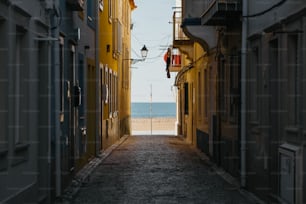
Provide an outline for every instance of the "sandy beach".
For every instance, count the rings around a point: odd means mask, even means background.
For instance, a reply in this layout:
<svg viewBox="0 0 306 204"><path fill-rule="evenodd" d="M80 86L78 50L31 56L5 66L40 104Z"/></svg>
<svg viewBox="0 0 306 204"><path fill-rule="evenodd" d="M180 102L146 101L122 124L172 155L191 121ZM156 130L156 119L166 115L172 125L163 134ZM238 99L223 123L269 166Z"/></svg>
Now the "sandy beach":
<svg viewBox="0 0 306 204"><path fill-rule="evenodd" d="M164 117L166 118L152 118L152 132L156 134L175 134L175 126L176 118L168 118ZM150 133L151 131L151 118L132 118L131 120L132 134L141 134Z"/></svg>

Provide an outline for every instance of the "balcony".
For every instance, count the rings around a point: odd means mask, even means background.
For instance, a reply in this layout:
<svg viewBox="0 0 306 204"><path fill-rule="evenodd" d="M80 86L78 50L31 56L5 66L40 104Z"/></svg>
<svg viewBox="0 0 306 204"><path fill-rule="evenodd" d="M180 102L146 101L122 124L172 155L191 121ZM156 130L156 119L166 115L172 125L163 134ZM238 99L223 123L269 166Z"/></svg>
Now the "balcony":
<svg viewBox="0 0 306 204"><path fill-rule="evenodd" d="M231 23L237 19L238 21L242 11L242 7L241 0L207 0L205 3L204 8L204 12L201 17L201 21L203 25L215 25L213 26L220 25L226 25Z"/></svg>
<svg viewBox="0 0 306 204"><path fill-rule="evenodd" d="M171 61L169 69L170 72L176 72L180 71L182 66L181 65L181 55L179 51L179 49L175 48L173 48L171 52Z"/></svg>
<svg viewBox="0 0 306 204"><path fill-rule="evenodd" d="M180 53L182 53L186 54L188 59L192 59L190 57L192 56L194 40L191 39L187 36L185 34L183 30L182 23L182 15L181 11L175 11L173 15L173 49L178 49ZM173 66L171 66L170 71L176 72L181 67L180 63L175 65ZM179 60L179 62L181 58L179 56ZM178 59L178 58L176 58L176 62Z"/></svg>
<svg viewBox="0 0 306 204"><path fill-rule="evenodd" d="M173 47L178 47L182 45L192 45L193 43L194 42L190 40L190 38L185 35L181 26L182 24L182 16L181 11L175 11L173 15Z"/></svg>

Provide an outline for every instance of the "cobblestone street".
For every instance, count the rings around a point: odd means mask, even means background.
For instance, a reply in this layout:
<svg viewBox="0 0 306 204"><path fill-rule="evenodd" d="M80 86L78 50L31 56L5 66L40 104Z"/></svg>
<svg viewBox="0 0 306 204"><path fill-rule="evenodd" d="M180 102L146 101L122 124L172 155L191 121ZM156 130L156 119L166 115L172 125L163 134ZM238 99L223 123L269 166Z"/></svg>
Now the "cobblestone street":
<svg viewBox="0 0 306 204"><path fill-rule="evenodd" d="M249 198L240 193L239 189L233 185L227 182L216 173L209 163L202 159L194 148L191 147L178 137L170 136L130 136L121 145L114 149L110 155L96 168L90 176L87 182L82 185L76 197L69 202L74 203L88 203L92 204L97 203L193 203L231 203L235 204L240 203L252 203Z"/></svg>

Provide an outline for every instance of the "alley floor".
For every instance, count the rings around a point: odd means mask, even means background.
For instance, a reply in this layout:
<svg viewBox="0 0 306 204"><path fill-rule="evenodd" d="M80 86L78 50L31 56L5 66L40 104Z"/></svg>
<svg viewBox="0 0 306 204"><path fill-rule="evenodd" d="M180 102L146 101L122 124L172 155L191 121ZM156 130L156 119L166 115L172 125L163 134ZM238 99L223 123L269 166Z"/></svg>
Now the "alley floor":
<svg viewBox="0 0 306 204"><path fill-rule="evenodd" d="M129 136L123 143L113 150L111 154L100 163L91 174L87 182L82 185L77 194L70 202L78 204L83 203L95 204L108 203L139 203L143 204L150 203L193 203L224 204L253 203L249 198L240 193L239 189L233 185L227 182L216 173L211 167L208 162L202 159L194 148L184 142L181 138L173 136Z"/></svg>

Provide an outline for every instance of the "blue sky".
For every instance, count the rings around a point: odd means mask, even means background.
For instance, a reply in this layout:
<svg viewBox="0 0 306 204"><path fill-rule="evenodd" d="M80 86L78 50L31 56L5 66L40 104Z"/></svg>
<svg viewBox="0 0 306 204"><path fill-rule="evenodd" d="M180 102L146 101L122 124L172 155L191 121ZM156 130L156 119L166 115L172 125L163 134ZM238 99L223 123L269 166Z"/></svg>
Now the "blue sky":
<svg viewBox="0 0 306 204"><path fill-rule="evenodd" d="M163 56L168 46L172 44L172 21L173 9L171 8L175 6L175 0L156 0L152 1L146 0L135 0L137 7L132 13L132 19L133 27L131 39L132 50L131 53L132 58L141 58L140 54L140 50L145 44L149 51L147 58L144 62L139 62L132 65L131 74L132 79L131 86L131 102L150 102L151 84L152 86L152 102L175 102L175 94L173 85L176 73L171 73L171 79L166 78L165 64Z"/></svg>

